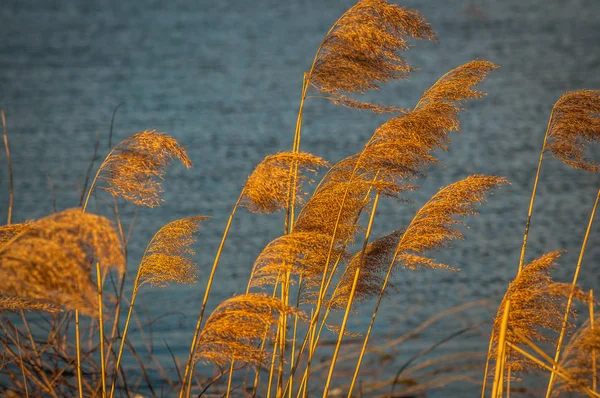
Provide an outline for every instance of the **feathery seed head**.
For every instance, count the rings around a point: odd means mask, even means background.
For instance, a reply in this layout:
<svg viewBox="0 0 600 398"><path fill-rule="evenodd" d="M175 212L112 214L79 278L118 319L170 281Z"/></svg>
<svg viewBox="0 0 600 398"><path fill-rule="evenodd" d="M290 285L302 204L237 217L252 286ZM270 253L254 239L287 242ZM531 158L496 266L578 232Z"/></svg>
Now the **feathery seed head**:
<svg viewBox="0 0 600 398"><path fill-rule="evenodd" d="M45 302L58 306L63 306L70 309L78 309L85 314L93 314L97 307L97 288L90 275L90 265L97 260L105 270L112 266L121 273L125 271L125 260L122 252L120 239L111 222L104 217L82 212L80 208L75 208L56 213L31 223L0 248L0 278L3 282L0 288L0 294L19 297L24 299Z"/></svg>
<svg viewBox="0 0 600 398"><path fill-rule="evenodd" d="M196 216L175 220L165 225L157 232L148 245L140 266L140 286L147 283L160 287L166 287L170 282L185 283L194 283L196 279L196 266L191 259L195 253L191 246L196 240L199 227L199 223L209 217Z"/></svg>
<svg viewBox="0 0 600 398"><path fill-rule="evenodd" d="M556 386L554 393L558 395L562 391L576 391L581 389L581 387L592 387L594 378L597 380L600 375L597 359L600 353L600 317L595 317L593 328L589 320L582 325L572 337L565 350L561 360L561 365L568 373L572 377L572 381L566 381L561 378L557 380Z"/></svg>
<svg viewBox="0 0 600 398"><path fill-rule="evenodd" d="M113 196L120 196L137 205L152 207L158 206L162 201L159 196L162 191L161 184L166 168L174 158L178 158L187 168L192 167L192 163L187 154L186 150L175 139L157 131L149 130L135 134L119 143L105 160L101 168L99 179L103 181L108 185L103 188Z"/></svg>
<svg viewBox="0 0 600 398"><path fill-rule="evenodd" d="M584 152L588 143L600 140L600 90L581 90L566 93L554 104L548 134L548 143L543 150L550 150L554 156L572 167L594 172L598 171L599 167L598 163L584 157Z"/></svg>
<svg viewBox="0 0 600 398"><path fill-rule="evenodd" d="M509 328L506 332L506 341L516 345L521 343L520 339L514 334L513 330L533 341L555 341L555 337L544 334L543 329L552 332L560 332L567 298L572 290L571 284L554 283L550 275L550 269L561 255L561 251L557 250L546 254L526 265L515 279L509 286L500 306L494 322L493 332L495 345L490 353L490 357L495 357L501 323L506 301L511 300L510 311L508 318ZM513 351L509 351L506 361L514 372L521 372L532 366L537 366ZM583 293L578 293L575 297L584 297ZM574 312L571 308L570 317L574 316ZM567 326L572 327L571 323Z"/></svg>
<svg viewBox="0 0 600 398"><path fill-rule="evenodd" d="M274 333L271 327L278 322L280 316L286 316L297 313L293 307L286 306L278 299L262 294L251 293L233 297L220 304L213 312L207 320L198 339L197 350L195 354L195 361L201 361L211 362L223 366L234 360L254 364L262 364L266 357L266 353L257 346L256 342L265 337L272 337Z"/></svg>
<svg viewBox="0 0 600 398"><path fill-rule="evenodd" d="M243 200L241 204L246 207L252 212L257 213L273 213L287 207L289 199L292 180L290 171L294 165L305 171L314 173L319 168L329 164L319 157L306 153L281 152L276 154L267 156L255 169L248 179L245 185ZM299 191L306 176L298 173L295 190Z"/></svg>

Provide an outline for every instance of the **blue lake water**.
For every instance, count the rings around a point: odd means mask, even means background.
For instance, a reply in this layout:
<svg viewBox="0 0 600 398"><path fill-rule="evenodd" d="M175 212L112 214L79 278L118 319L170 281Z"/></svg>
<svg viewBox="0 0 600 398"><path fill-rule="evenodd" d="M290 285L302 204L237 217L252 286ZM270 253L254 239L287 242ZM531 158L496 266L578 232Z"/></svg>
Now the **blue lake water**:
<svg viewBox="0 0 600 398"><path fill-rule="evenodd" d="M196 168L171 167L165 182L164 205L156 209L141 209L134 225L129 251L129 273L134 273L146 243L160 226L179 217L209 214L212 218L204 223L197 246L200 281L195 287L143 288L139 299L140 313L159 318L152 328L158 358L175 378L170 353L163 347L165 339L177 357L186 357L208 274L228 215L248 175L265 155L291 148L302 79L325 32L354 1L196 1L4 0L0 10L0 105L5 109L15 177L14 222L40 217L53 211L53 196L47 178L51 179L58 210L76 206L97 133L101 136L100 154L107 154L107 135L113 109L122 102L115 119L115 141L147 128L171 134L187 147ZM441 271L397 272L397 292L384 303L374 331L375 342L401 335L431 316L459 304L490 298L492 311L516 271L529 198L550 108L563 92L580 88L600 89L600 6L593 0L422 1L406 0L401 5L421 11L439 35L439 44L416 42L405 57L419 69L408 80L390 84L366 97L377 102L410 108L434 81L451 68L480 57L500 65L481 87L490 95L469 105L461 118L463 132L454 135L449 152L441 155L443 167L432 168L409 204L385 201L378 211L374 233L375 237L406 225L420 205L441 187L473 173L506 176L512 184L501 189L482 207L480 217L469 219L465 239L436 254L438 260L462 269L457 274ZM554 276L559 280L570 281L600 180L599 176L571 169L547 155L537 197L527 259L555 249L567 249ZM317 98L309 98L305 109L302 149L334 162L360 149L386 117L342 108ZM241 209L235 217L209 304L210 310L227 297L244 291L253 261L263 247L282 232L283 215L253 215ZM381 379L394 373L407 357L466 325L491 317L487 311L470 311L432 326L417 340L407 341ZM580 280L584 289L598 288L599 226L595 225L590 238ZM487 337L471 332L441 348L443 354L487 349ZM0 210L3 215L8 205L8 178L4 152L0 156ZM366 303L351 320L351 330L365 331L373 303ZM463 382L427 396L462 396L479 390ZM120 210L128 224L134 207L125 205ZM367 364L364 377L375 377ZM598 159L599 151L594 147L589 155Z"/></svg>

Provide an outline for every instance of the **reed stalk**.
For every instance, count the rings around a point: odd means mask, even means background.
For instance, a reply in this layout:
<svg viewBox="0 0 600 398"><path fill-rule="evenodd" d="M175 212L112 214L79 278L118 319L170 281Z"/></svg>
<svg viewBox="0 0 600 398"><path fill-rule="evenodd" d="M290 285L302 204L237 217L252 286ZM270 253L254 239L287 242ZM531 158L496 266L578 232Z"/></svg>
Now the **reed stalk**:
<svg viewBox="0 0 600 398"><path fill-rule="evenodd" d="M6 125L6 121L4 109L0 108L0 114L2 123L3 135L4 146L7 159L8 172L9 176L9 199L7 219L7 225L11 224L12 217L12 213L14 198L14 186L12 164L10 153L7 131Z"/></svg>
<svg viewBox="0 0 600 398"><path fill-rule="evenodd" d="M205 311L206 306L216 271L223 249L226 240L236 211L244 195L244 191L242 190L229 216L223 235L214 260L205 290L200 312L195 329L185 370L183 380L184 382L180 391L179 398L183 397L187 390L187 396L189 397L191 390L191 383L195 365L194 356L196 352L197 345L197 341L200 331Z"/></svg>
<svg viewBox="0 0 600 398"><path fill-rule="evenodd" d="M77 367L76 372L77 370L77 378L78 386L79 398L83 398L82 378L81 363L81 355L80 338L79 315L79 310L76 309L75 312L76 337L76 349Z"/></svg>
<svg viewBox="0 0 600 398"><path fill-rule="evenodd" d="M99 327L100 345L101 367L102 397L105 398L107 389L106 388L106 377L105 360L104 333L103 313L102 282L102 278L100 266L100 262L96 262L96 270L98 290L98 311Z"/></svg>
<svg viewBox="0 0 600 398"><path fill-rule="evenodd" d="M360 266L356 269L350 294L345 312L340 329L338 338L331 362L331 363L323 393L323 397L326 398L327 396L339 350L342 342L346 324L352 305L360 272L369 240L374 219L379 199L379 192L377 192L375 196L371 213L360 256Z"/></svg>
<svg viewBox="0 0 600 398"><path fill-rule="evenodd" d="M510 300L507 300L505 304L504 309L500 332L499 336L498 345L495 374L493 386L492 391L492 398L498 398L501 394L501 387L503 383L504 367L503 367L505 355L506 331L507 331L509 314L510 308Z"/></svg>
<svg viewBox="0 0 600 398"><path fill-rule="evenodd" d="M592 351L592 369L593 373L592 380L592 388L595 393L597 390L597 374L596 351L594 348ZM594 299L593 290L590 290L589 297L589 305L590 323L590 327L593 331L595 327L594 308Z"/></svg>
<svg viewBox="0 0 600 398"><path fill-rule="evenodd" d="M575 291L587 243L592 226L595 214L600 198L600 189L599 189L593 206L588 224L581 248L574 275L571 288L571 292L568 298L561 328L557 343L554 360L554 362L558 362L560 357L563 341L567 328L568 320ZM551 373L548 384L546 394L546 398L550 398L555 380L555 373Z"/></svg>
<svg viewBox="0 0 600 398"><path fill-rule="evenodd" d="M552 119L554 111L554 106L553 108L548 121L544 139L542 147L540 154L533 187L532 194L531 194L527 217L522 247L520 255L518 269L518 273L520 273L522 269L524 261L527 244L528 239L531 220L537 189L540 174L544 155L546 150L546 146L551 126Z"/></svg>

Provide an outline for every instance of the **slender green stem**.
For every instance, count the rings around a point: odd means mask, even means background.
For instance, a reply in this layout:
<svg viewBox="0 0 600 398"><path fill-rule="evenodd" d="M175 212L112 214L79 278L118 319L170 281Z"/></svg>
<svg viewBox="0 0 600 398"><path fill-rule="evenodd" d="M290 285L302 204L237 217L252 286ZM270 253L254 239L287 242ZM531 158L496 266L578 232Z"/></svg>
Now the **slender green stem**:
<svg viewBox="0 0 600 398"><path fill-rule="evenodd" d="M559 361L563 341L566 331L568 323L568 320L574 295L578 279L585 250L589 236L592 227L593 221L600 197L600 191L599 189L596 198L590 217L580 252L575 271L572 283L570 294L568 298L557 344L554 360L555 362ZM546 398L550 398L555 378L555 374L551 372L546 394Z"/></svg>
<svg viewBox="0 0 600 398"><path fill-rule="evenodd" d="M183 379L184 383L179 394L179 398L183 398L187 386L187 397L191 392L191 381L195 366L194 356L196 352L197 342L205 311L206 306L216 271L223 249L226 240L236 211L244 195L244 190L242 190L230 214L216 255L214 261L208 280L199 316L197 322L192 341L189 355Z"/></svg>

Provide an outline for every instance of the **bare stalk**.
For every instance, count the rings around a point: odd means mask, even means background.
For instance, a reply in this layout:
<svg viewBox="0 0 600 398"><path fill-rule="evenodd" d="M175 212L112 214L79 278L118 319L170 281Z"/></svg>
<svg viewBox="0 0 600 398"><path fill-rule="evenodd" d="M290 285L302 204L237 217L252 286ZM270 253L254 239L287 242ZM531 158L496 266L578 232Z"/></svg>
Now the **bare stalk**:
<svg viewBox="0 0 600 398"><path fill-rule="evenodd" d="M230 229L233 217L239 205L244 194L244 190L242 190L230 214L211 270L205 291L200 313L198 318L191 345L190 351L183 378L184 382L180 391L179 398L183 398L187 385L187 397L191 392L191 381L195 366L194 358L195 352L196 354L197 341L202 323L206 306L214 278L217 266L220 259L227 236Z"/></svg>
<svg viewBox="0 0 600 398"><path fill-rule="evenodd" d="M593 290L590 290L589 297L589 306L590 320L590 324L591 330L594 330L595 325L594 324L595 320L594 315L594 299ZM597 370L596 357L596 353L595 349L592 349L592 361L593 381L592 385L593 387L593 391L597 391L597 376L596 372Z"/></svg>
<svg viewBox="0 0 600 398"><path fill-rule="evenodd" d="M3 135L4 145L7 158L9 178L9 202L7 220L7 225L11 225L13 203L14 201L14 187L12 165L9 147L4 109L0 108L0 113L2 121Z"/></svg>
<svg viewBox="0 0 600 398"><path fill-rule="evenodd" d="M82 380L81 363L80 338L79 315L79 311L75 310L76 337L76 347L77 369L77 376L78 386L79 398L83 398Z"/></svg>
<svg viewBox="0 0 600 398"><path fill-rule="evenodd" d="M518 272L519 274L521 271L523 266L527 243L529 232L530 225L536 193L544 154L546 149L546 145L551 125L554 110L554 106L549 118L545 135L538 163L538 165L534 181L533 189L528 210L526 225L524 234L522 248L519 261Z"/></svg>
<svg viewBox="0 0 600 398"><path fill-rule="evenodd" d="M494 381L492 391L492 398L497 398L499 395L502 383L503 383L504 367L503 367L505 355L506 331L507 331L509 314L510 308L510 300L507 300L504 309L500 332L499 337L497 350L496 367Z"/></svg>
<svg viewBox="0 0 600 398"><path fill-rule="evenodd" d="M586 246L593 222L594 217L600 198L600 191L599 189L596 198L590 217L584 238L577 263L572 283L571 292L568 298L561 328L557 344L554 360L556 363L559 360L563 341L567 326L568 320L573 298L575 291L582 262ZM555 374L551 372L546 394L546 398L550 398L555 378Z"/></svg>
<svg viewBox="0 0 600 398"><path fill-rule="evenodd" d="M346 324L351 308L359 278L360 270L363 264L364 258L366 251L379 199L379 192L377 192L374 199L373 207L371 213L360 256L360 265L356 269L350 294L340 329L338 338L332 359L328 375L323 394L323 397L326 398L328 393L330 384L340 347L342 342Z"/></svg>
<svg viewBox="0 0 600 398"><path fill-rule="evenodd" d="M102 387L102 398L106 397L106 376L104 348L104 329L103 320L102 285L102 279L100 267L100 263L96 261L96 267L98 290L98 302L99 306L98 311L99 326L100 344L101 367Z"/></svg>

